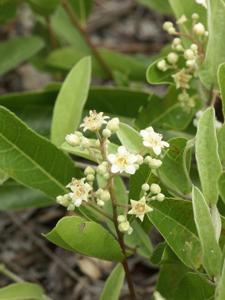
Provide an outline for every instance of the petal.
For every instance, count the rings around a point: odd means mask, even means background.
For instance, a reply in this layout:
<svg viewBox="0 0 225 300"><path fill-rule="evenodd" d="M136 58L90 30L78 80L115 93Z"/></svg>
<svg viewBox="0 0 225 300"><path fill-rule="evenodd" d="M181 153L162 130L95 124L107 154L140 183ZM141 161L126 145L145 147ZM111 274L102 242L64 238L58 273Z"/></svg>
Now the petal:
<svg viewBox="0 0 225 300"><path fill-rule="evenodd" d="M149 132L146 130L142 130L141 129L140 134L143 138L147 138L149 136Z"/></svg>
<svg viewBox="0 0 225 300"><path fill-rule="evenodd" d="M117 166L119 165L114 165L116 164L112 165L111 170L112 173L116 173L121 172L121 169Z"/></svg>
<svg viewBox="0 0 225 300"><path fill-rule="evenodd" d="M135 163L138 159L137 155L131 154L128 156L128 162L131 164Z"/></svg>
<svg viewBox="0 0 225 300"><path fill-rule="evenodd" d="M73 204L77 207L79 207L82 203L82 199L80 198L78 199L73 200Z"/></svg>
<svg viewBox="0 0 225 300"><path fill-rule="evenodd" d="M127 165L125 168L125 172L129 174L133 174L132 175L136 172L136 169L134 165Z"/></svg>
<svg viewBox="0 0 225 300"><path fill-rule="evenodd" d="M144 146L148 148L152 148L152 144L149 142L144 140L143 143Z"/></svg>
<svg viewBox="0 0 225 300"><path fill-rule="evenodd" d="M161 147L160 146L157 146L153 147L153 150L156 155L162 154L161 153Z"/></svg>
<svg viewBox="0 0 225 300"><path fill-rule="evenodd" d="M161 144L164 146L162 147L169 147L169 143L168 143L164 141L163 140Z"/></svg>
<svg viewBox="0 0 225 300"><path fill-rule="evenodd" d="M116 160L116 155L114 154L109 154L107 157L110 163L114 163Z"/></svg>
<svg viewBox="0 0 225 300"><path fill-rule="evenodd" d="M142 222L144 218L144 214L140 215L138 217Z"/></svg>
<svg viewBox="0 0 225 300"><path fill-rule="evenodd" d="M128 154L127 153L127 150L125 146L119 146L117 150L119 154L124 155Z"/></svg>

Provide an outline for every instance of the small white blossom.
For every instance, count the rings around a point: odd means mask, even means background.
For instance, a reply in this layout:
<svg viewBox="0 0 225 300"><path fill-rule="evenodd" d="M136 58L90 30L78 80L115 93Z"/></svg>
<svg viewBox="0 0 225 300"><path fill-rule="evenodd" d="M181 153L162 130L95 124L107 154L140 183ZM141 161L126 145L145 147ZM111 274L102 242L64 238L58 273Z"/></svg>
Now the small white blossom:
<svg viewBox="0 0 225 300"><path fill-rule="evenodd" d="M186 21L187 23L187 17L184 15L182 15L177 21L176 23L179 25L183 25Z"/></svg>
<svg viewBox="0 0 225 300"><path fill-rule="evenodd" d="M149 191L150 187L149 184L146 183L142 185L142 190L145 192Z"/></svg>
<svg viewBox="0 0 225 300"><path fill-rule="evenodd" d="M145 197L144 197L139 200L140 201L131 200L131 210L127 213L133 215L134 215L142 221L143 221L145 214L153 210L151 207L146 204L146 200Z"/></svg>
<svg viewBox="0 0 225 300"><path fill-rule="evenodd" d="M200 22L196 24L193 26L193 32L198 35L200 36L205 34L205 26L201 23Z"/></svg>
<svg viewBox="0 0 225 300"><path fill-rule="evenodd" d="M79 207L82 203L83 201L87 202L89 197L89 194L92 189L91 185L87 183L86 183L84 178L83 178L79 180L77 179L72 179L72 182L67 185L67 187L71 189L72 192L70 193L69 194L72 200L72 203L77 207Z"/></svg>
<svg viewBox="0 0 225 300"><path fill-rule="evenodd" d="M191 80L192 76L187 73L186 69L182 68L184 69L182 69L173 75L172 76L174 79L176 86L177 89L181 88L182 89L189 89L190 85L189 87L189 81Z"/></svg>
<svg viewBox="0 0 225 300"><path fill-rule="evenodd" d="M136 171L138 167L137 163L138 159L138 156L127 151L127 150L124 146L120 146L117 150L117 154L109 154L107 158L108 158L108 160L111 164L111 172L114 173L122 173L124 172L130 174L134 174Z"/></svg>
<svg viewBox="0 0 225 300"><path fill-rule="evenodd" d="M166 142L162 140L162 135L155 132L153 128L151 127L149 127L145 129L140 131L140 134L143 138L143 145L148 148L152 149L153 151L156 155L160 155L163 148L168 147L169 147L169 144Z"/></svg>
<svg viewBox="0 0 225 300"><path fill-rule="evenodd" d="M107 123L107 121L106 120L110 118L108 116L104 116L103 112L97 113L96 111L92 111L92 109L89 113L89 116L86 116L83 120L83 122L80 127L83 127L83 131L89 130L94 132L99 130L102 126L102 125Z"/></svg>

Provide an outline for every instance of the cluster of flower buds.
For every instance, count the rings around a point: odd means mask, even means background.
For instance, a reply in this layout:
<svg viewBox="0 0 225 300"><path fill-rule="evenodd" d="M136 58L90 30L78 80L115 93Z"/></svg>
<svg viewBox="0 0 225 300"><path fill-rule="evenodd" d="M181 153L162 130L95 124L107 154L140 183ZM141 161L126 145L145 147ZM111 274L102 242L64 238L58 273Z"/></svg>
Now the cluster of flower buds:
<svg viewBox="0 0 225 300"><path fill-rule="evenodd" d="M176 88L177 89L182 91L178 96L179 103L183 109L189 111L196 106L196 101L195 97L191 97L188 91L190 87L191 80L196 76L199 65L202 60L204 46L203 45L204 41L203 37L207 37L208 33L205 28L204 24L198 21L199 17L198 13L193 13L191 23L192 29L192 33L189 35L185 33L183 36L186 39L190 39L192 43L190 45L189 43L184 44L179 36L183 37L182 36L182 31L181 33L177 32L173 23L168 21L163 24L163 29L167 31L170 35L174 35L176 36L173 40L171 45L172 51L168 54L166 58L162 59L157 62L157 67L160 71L164 72L170 69L176 72L172 75ZM186 16L182 15L177 21L177 25L182 25L187 22L190 22ZM190 46L184 46L187 44ZM180 64L183 67L179 67Z"/></svg>
<svg viewBox="0 0 225 300"><path fill-rule="evenodd" d="M86 150L95 152L99 164L95 168L91 166L87 166L84 171L85 178L79 179L73 179L66 187L70 190L65 195L57 197L57 202L65 207L69 210L74 210L84 204L93 206L97 206L103 209L106 202L112 198L109 187L114 176L126 174L133 175L143 163L147 164L151 169L156 169L160 167L162 163L161 159L162 151L170 145L163 139L162 135L154 131L153 127L149 127L140 131L140 136L142 139L143 147L139 153L135 153L124 146L119 146L112 153L109 139L111 135L119 130L120 122L118 118L110 118L101 113L94 111L90 111L88 116L85 117L81 125L83 132L90 131L96 134L96 139L89 139L82 133L78 131L74 133L67 135L65 139L68 144L73 147L80 147ZM165 196L161 192L161 188L154 182L150 187L146 182L142 188L143 197L139 200L130 200L130 203L124 209L124 215L118 216L118 228L121 232L131 234L133 230L128 220L128 215L134 215L142 221L145 215L153 209L148 205L151 200L163 201ZM102 176L104 187L94 189L97 183L96 176Z"/></svg>

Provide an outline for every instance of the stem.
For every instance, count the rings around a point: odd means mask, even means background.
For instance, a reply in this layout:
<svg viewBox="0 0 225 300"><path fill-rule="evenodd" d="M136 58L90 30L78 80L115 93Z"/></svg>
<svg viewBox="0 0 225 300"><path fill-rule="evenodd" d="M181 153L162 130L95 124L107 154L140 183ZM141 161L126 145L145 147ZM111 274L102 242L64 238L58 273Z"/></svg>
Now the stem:
<svg viewBox="0 0 225 300"><path fill-rule="evenodd" d="M8 270L4 264L0 264L0 273L1 273L8 277L9 278L13 281L18 282L23 282L24 280L20 278L20 277L13 273L9 270Z"/></svg>
<svg viewBox="0 0 225 300"><path fill-rule="evenodd" d="M113 75L110 68L108 66L104 60L101 56L98 50L95 46L90 39L89 35L87 33L84 29L80 24L68 0L61 0L61 3L64 8L64 9L69 17L71 22L76 28L79 32L85 41L98 62L102 67L105 71L107 75L108 75L110 79L113 79Z"/></svg>
<svg viewBox="0 0 225 300"><path fill-rule="evenodd" d="M129 269L126 256L126 247L124 241L123 234L119 231L118 226L117 216L118 217L117 211L116 198L113 189L113 180L111 177L109 187L110 196L111 194L113 213L113 220L117 234L119 243L121 248L124 255L124 259L122 263L125 273L129 289L130 294L130 298L131 300L135 300L137 299L135 293L133 282Z"/></svg>
<svg viewBox="0 0 225 300"><path fill-rule="evenodd" d="M55 34L53 30L52 29L50 21L50 19L48 16L45 18L48 30L48 33L50 42L52 49L58 48L57 47L57 42Z"/></svg>

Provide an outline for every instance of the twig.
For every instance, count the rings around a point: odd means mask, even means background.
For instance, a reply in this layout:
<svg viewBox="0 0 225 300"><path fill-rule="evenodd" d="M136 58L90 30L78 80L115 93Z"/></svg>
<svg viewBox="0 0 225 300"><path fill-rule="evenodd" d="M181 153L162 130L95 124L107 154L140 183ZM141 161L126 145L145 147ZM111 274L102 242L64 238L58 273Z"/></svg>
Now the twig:
<svg viewBox="0 0 225 300"><path fill-rule="evenodd" d="M46 15L45 20L47 25L49 38L51 46L53 49L57 48L57 42L55 34L53 30L52 29L49 17L47 16Z"/></svg>
<svg viewBox="0 0 225 300"><path fill-rule="evenodd" d="M85 30L80 24L69 2L67 1L69 0L61 0L61 3L70 19L71 23L74 25L81 35L91 50L96 59L105 71L107 75L108 75L110 79L113 79L113 75L110 68L108 66L104 60L101 56L98 50L92 42L89 36Z"/></svg>
<svg viewBox="0 0 225 300"><path fill-rule="evenodd" d="M4 264L0 264L0 273L4 274L4 275L12 280L12 281L16 282L20 283L18 282L23 282L24 280L9 270L7 268Z"/></svg>

